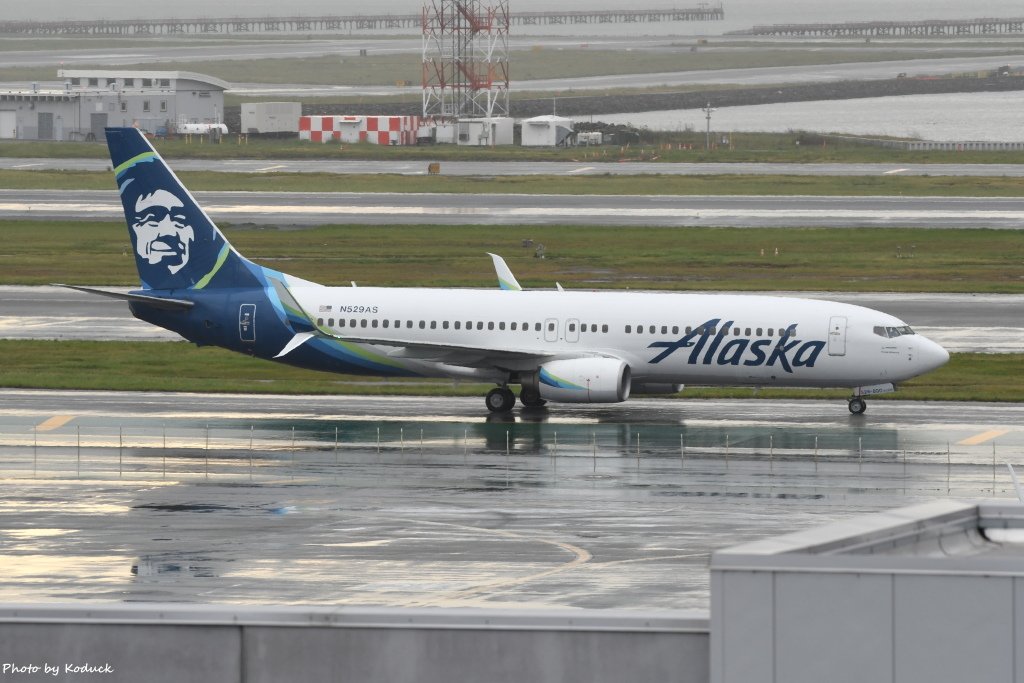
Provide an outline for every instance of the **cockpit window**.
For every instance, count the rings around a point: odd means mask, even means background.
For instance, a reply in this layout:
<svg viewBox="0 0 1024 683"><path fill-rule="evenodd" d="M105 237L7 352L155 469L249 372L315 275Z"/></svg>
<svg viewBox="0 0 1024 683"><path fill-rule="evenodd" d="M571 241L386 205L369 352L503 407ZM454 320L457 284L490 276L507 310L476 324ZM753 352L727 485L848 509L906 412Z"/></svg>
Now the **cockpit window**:
<svg viewBox="0 0 1024 683"><path fill-rule="evenodd" d="M873 329L873 333L884 338L894 338L905 335L913 335L916 333L908 326L901 326L897 327L893 326L875 326Z"/></svg>

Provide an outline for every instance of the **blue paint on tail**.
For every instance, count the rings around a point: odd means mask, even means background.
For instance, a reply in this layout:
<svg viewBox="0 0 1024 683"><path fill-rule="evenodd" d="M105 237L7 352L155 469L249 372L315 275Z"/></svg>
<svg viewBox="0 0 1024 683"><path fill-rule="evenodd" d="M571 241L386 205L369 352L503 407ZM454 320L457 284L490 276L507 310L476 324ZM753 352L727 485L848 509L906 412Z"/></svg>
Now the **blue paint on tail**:
<svg viewBox="0 0 1024 683"><path fill-rule="evenodd" d="M211 287L259 286L253 278L252 265L237 253L140 131L134 128L106 128L106 138L143 288L157 290L205 289Z"/></svg>

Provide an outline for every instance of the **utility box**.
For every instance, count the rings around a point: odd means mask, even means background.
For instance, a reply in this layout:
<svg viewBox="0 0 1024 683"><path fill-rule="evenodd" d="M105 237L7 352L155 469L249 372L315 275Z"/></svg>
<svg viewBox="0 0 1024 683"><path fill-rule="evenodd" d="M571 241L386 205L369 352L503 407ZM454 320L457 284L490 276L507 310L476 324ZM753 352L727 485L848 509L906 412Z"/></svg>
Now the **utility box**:
<svg viewBox="0 0 1024 683"><path fill-rule="evenodd" d="M572 120L567 118L550 115L546 115L527 119L522 122L522 146L562 146L570 144L575 135Z"/></svg>
<svg viewBox="0 0 1024 683"><path fill-rule="evenodd" d="M266 102L264 103L247 103L241 105L241 133L267 133L298 132L302 105L298 102Z"/></svg>
<svg viewBox="0 0 1024 683"><path fill-rule="evenodd" d="M576 143L580 146L600 146L603 142L603 134L599 131L592 131L590 132L578 132L576 135Z"/></svg>
<svg viewBox="0 0 1024 683"><path fill-rule="evenodd" d="M513 141L513 119L509 117L495 117L491 118L460 119L457 124L457 144L463 146L484 146L511 145Z"/></svg>

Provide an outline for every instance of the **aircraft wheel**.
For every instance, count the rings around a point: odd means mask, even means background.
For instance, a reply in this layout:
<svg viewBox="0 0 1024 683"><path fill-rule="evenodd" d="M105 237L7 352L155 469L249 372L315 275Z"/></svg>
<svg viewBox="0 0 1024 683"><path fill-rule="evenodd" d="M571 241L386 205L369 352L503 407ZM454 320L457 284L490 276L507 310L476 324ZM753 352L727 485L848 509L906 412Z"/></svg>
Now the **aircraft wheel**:
<svg viewBox="0 0 1024 683"><path fill-rule="evenodd" d="M499 387L488 392L485 400L487 407L491 412L498 413L511 411L515 404L515 396L513 392L506 387Z"/></svg>
<svg viewBox="0 0 1024 683"><path fill-rule="evenodd" d="M520 393L519 399L525 407L541 407L546 405L547 401L541 398L540 393L534 389L523 388Z"/></svg>
<svg viewBox="0 0 1024 683"><path fill-rule="evenodd" d="M859 415L863 414L866 409L866 401L860 398L850 398L848 406L849 410L852 414Z"/></svg>

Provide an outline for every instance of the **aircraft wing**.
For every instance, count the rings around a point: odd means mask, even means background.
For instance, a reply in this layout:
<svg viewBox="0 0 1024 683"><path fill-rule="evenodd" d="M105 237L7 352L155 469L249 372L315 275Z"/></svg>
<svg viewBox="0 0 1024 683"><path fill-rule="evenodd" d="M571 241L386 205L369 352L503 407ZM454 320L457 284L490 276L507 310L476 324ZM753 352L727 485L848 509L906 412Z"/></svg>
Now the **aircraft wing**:
<svg viewBox="0 0 1024 683"><path fill-rule="evenodd" d="M364 336L332 334L319 330L312 333L308 332L296 334L278 355L278 359L294 350L310 339L318 337L341 342L389 347L388 356L413 360L451 364L467 367L486 368L505 368L539 364L551 359L555 354L539 353L535 350L484 347L446 342L433 342Z"/></svg>
<svg viewBox="0 0 1024 683"><path fill-rule="evenodd" d="M372 337L325 334L321 332L321 336L346 342L392 347L387 353L391 357L433 362L450 363L470 367L505 367L527 363L540 363L551 358L553 354L539 353L535 350L529 350L509 348L492 348L446 342L431 342L407 340L385 339Z"/></svg>

